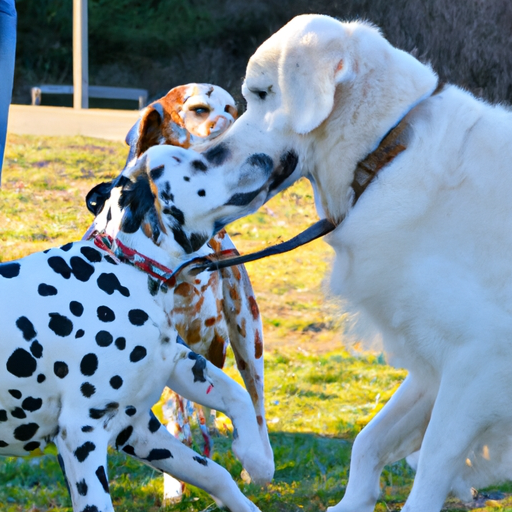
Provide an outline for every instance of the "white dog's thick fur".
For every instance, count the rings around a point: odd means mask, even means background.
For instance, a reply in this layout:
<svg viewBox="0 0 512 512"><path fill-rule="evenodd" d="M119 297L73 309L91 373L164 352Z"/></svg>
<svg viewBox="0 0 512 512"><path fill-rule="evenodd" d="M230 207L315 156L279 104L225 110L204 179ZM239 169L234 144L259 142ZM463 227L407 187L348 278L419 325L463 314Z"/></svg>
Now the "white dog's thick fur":
<svg viewBox="0 0 512 512"><path fill-rule="evenodd" d="M363 512L373 510L379 494L379 477L383 466L421 449L414 486L403 510L410 512L434 512L440 510L450 490L469 500L470 488L512 476L510 433L512 417L512 113L503 107L490 105L451 85L431 97L439 81L432 69L390 45L375 28L362 22L342 23L325 16L298 16L261 46L249 62L243 90L248 108L215 147L203 154L210 164L200 183L217 204L205 220L214 229L252 211L302 175L313 181L318 212L340 224L328 240L336 252L331 287L379 326L389 361L408 370L410 374L391 400L356 439L352 455L350 478L344 498L330 512ZM384 168L353 208L351 185L356 164L377 147L385 134L407 114L407 148Z"/></svg>

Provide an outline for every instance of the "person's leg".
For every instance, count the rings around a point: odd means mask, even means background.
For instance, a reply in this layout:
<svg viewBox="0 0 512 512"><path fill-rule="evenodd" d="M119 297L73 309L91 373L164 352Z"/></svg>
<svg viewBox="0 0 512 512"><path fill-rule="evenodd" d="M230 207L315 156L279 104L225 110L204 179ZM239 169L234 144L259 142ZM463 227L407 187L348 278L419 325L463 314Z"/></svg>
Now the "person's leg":
<svg viewBox="0 0 512 512"><path fill-rule="evenodd" d="M13 85L15 59L17 14L15 9L14 0L0 0L0 101L0 178L2 170L5 146L9 108L11 102Z"/></svg>

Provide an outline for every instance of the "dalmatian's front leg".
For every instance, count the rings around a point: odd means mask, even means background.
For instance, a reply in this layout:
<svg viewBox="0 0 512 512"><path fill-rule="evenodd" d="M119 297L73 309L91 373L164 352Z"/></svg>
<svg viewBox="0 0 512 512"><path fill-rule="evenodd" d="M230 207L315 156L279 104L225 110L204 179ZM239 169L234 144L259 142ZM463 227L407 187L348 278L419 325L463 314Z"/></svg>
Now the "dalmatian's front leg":
<svg viewBox="0 0 512 512"><path fill-rule="evenodd" d="M251 477L254 482L261 484L269 483L273 477L274 469L273 457L269 457L267 448L262 441L260 434L260 429L252 403L248 394L242 387L204 358L196 354L183 345L178 345L174 369L169 378L167 385L181 395L197 403L223 412L232 420L234 428L234 439L232 447L235 454Z"/></svg>
<svg viewBox="0 0 512 512"><path fill-rule="evenodd" d="M258 508L243 495L227 470L211 460L201 456L178 440L152 415L148 417L141 415L135 422L121 432L117 438L116 447L156 469L172 475L177 478L200 488L208 492L220 507L226 506L231 512L258 512Z"/></svg>
<svg viewBox="0 0 512 512"><path fill-rule="evenodd" d="M85 424L64 424L55 440L61 459L62 466L67 480L74 512L114 512L110 495L107 474L107 458L108 436L104 429Z"/></svg>

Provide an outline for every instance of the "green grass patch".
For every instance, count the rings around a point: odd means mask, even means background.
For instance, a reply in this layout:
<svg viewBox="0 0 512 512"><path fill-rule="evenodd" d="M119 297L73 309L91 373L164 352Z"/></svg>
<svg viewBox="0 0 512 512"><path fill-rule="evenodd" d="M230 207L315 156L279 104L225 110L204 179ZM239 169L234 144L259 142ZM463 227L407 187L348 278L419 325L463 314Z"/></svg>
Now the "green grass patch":
<svg viewBox="0 0 512 512"><path fill-rule="evenodd" d="M338 306L325 300L322 292L323 280L333 253L325 243L317 241L290 254L249 264L248 268L263 316L266 348L265 377L267 418L276 462L275 480L266 489L244 482L240 476L242 468L231 452L231 427L228 419L219 414L216 422L222 436L216 437L214 459L228 469L246 495L266 512L318 512L340 500L347 484L350 452L354 437L384 405L405 377L405 372L387 366L382 356L350 352L342 347L346 316ZM126 148L123 144L79 137L61 138L11 136L8 142L0 201L0 262L80 238L93 219L85 207L84 196L98 182L115 177L124 164ZM71 505L53 447L45 457L0 459L0 512L71 512ZM114 505L118 512L217 511L208 495L189 485L181 502L165 508L161 503L163 480L158 473L126 456L112 451L109 458L109 478ZM270 201L259 213L230 225L230 233L241 252L251 251L290 237L316 220L310 186L302 181ZM381 478L382 496L375 510L382 512L400 510L412 485L413 471L401 461L386 468ZM481 510L512 510L512 500L508 498ZM225 372L241 382L230 353ZM445 511L466 510L462 504L453 500L446 503ZM511 484L490 489L511 493ZM200 447L200 434L195 430L196 444Z"/></svg>

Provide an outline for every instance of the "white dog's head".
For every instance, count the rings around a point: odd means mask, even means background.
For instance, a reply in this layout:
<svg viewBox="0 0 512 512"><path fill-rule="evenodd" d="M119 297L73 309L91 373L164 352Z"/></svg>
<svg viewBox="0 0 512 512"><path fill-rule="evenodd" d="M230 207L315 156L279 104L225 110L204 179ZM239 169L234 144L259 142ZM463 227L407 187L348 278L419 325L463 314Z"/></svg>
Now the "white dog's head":
<svg viewBox="0 0 512 512"><path fill-rule="evenodd" d="M249 62L242 91L247 103L247 110L224 135L218 138L215 145L203 153L209 165L203 176L203 186L207 188L209 179L220 180L227 194L218 194L219 204L210 214L218 228L257 209L272 196L302 176L308 177L315 185L315 198L322 213L335 221L343 217L350 205L350 188L356 164L377 146L386 133L413 107L435 89L438 79L431 69L407 54L391 46L373 26L362 22L343 23L327 16L305 15L294 19L260 46Z"/></svg>

